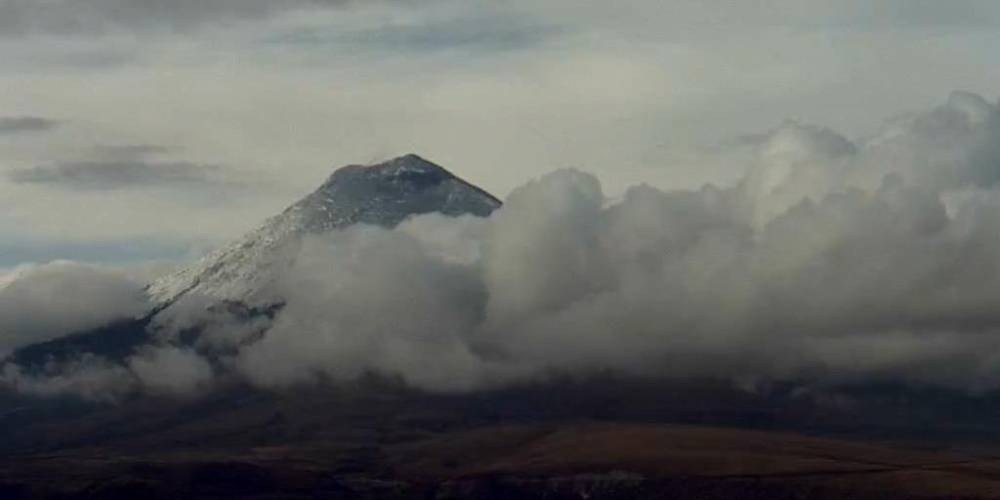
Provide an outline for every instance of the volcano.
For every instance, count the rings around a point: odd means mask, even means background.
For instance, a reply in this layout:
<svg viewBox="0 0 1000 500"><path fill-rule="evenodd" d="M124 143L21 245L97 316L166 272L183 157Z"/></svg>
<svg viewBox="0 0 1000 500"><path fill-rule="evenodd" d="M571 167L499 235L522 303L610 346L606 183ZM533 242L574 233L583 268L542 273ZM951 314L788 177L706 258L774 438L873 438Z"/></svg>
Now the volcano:
<svg viewBox="0 0 1000 500"><path fill-rule="evenodd" d="M391 229L411 216L434 213L450 216L489 216L502 202L486 191L459 178L441 166L414 154L409 154L373 165L349 165L335 170L321 186L254 230L187 267L153 282L146 288L153 307L143 317L126 319L104 327L21 348L9 360L31 371L50 363L69 362L83 355L92 355L115 361L128 357L139 347L153 341L155 327L173 314L178 305L188 299L199 309L228 315L230 321L246 321L275 314L284 300L274 293L272 285L292 263L296 250L306 236L322 234L362 223ZM197 336L200 326L196 322L185 327L189 343ZM190 316L190 309L180 314Z"/></svg>

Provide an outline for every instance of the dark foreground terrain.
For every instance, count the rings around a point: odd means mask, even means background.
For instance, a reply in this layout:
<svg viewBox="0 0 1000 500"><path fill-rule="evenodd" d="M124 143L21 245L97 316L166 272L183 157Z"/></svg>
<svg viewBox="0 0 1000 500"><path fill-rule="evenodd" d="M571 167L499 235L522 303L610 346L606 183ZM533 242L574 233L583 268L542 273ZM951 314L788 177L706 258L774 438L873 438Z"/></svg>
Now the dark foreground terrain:
<svg viewBox="0 0 1000 500"><path fill-rule="evenodd" d="M709 427L599 423L489 427L361 448L326 443L257 447L236 451L137 451L130 453L96 449L9 458L0 470L0 494L4 498L479 498L501 499L522 498L576 499L673 498L685 499L780 498L1000 498L1000 460L940 452L912 451L783 433L735 430Z"/></svg>
<svg viewBox="0 0 1000 500"><path fill-rule="evenodd" d="M676 498L681 499L1000 498L1000 455L993 424L962 415L990 416L989 398L973 409L923 394L933 404L920 406L901 396L857 397L838 406L798 397L765 397L708 385L684 389L651 382L591 381L463 396L430 396L377 381L347 388L316 387L278 394L236 387L187 400L139 398L110 405L64 400L35 401L5 396L0 422L0 498L405 498L572 499ZM927 408L945 408L947 418Z"/></svg>

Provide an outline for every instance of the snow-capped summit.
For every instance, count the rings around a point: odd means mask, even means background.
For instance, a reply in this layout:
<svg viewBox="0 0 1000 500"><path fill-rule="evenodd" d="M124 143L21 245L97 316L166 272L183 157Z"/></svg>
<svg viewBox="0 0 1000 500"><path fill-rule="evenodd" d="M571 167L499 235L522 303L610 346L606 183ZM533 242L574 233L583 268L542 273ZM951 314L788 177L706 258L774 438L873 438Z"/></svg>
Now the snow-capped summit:
<svg viewBox="0 0 1000 500"><path fill-rule="evenodd" d="M191 266L153 282L147 289L150 298L164 307L188 292L215 299L251 303L269 300L259 295L289 263L289 256L304 235L320 233L360 223L393 227L411 215L437 212L452 216L467 214L485 217L499 207L501 202L485 191L460 179L442 167L413 154L409 154L373 166L351 165L338 169L316 190L235 242L212 253Z"/></svg>

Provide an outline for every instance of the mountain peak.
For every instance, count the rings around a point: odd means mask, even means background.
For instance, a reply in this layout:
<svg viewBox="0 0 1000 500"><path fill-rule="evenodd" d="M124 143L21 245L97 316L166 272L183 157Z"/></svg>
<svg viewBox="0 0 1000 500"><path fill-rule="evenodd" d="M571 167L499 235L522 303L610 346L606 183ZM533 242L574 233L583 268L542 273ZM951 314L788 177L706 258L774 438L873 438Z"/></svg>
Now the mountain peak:
<svg viewBox="0 0 1000 500"><path fill-rule="evenodd" d="M411 153L388 160L380 163L368 165L349 165L335 170L320 189L324 189L341 182L348 182L352 179L364 179L370 182L379 180L384 181L394 180L419 183L424 185L438 183L450 179L458 178L444 168L417 155Z"/></svg>
<svg viewBox="0 0 1000 500"><path fill-rule="evenodd" d="M407 171L423 173L443 173L452 176L449 172L439 165L425 159L418 155L413 153L409 153L392 159L379 164L372 165L367 168L383 170L387 173L394 173L402 171Z"/></svg>

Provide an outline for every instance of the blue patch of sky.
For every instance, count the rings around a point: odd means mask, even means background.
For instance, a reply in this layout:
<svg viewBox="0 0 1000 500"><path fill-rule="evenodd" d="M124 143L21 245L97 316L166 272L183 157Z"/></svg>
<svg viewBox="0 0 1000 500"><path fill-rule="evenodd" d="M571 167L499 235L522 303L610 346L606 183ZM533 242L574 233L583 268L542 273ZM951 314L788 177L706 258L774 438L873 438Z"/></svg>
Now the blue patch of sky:
<svg viewBox="0 0 1000 500"><path fill-rule="evenodd" d="M69 260L100 264L127 264L148 261L166 261L179 262L191 259L193 246L182 243L173 243L150 240L135 240L92 242L23 240L25 241L0 241L0 268L9 268L21 264L49 262L55 260Z"/></svg>

